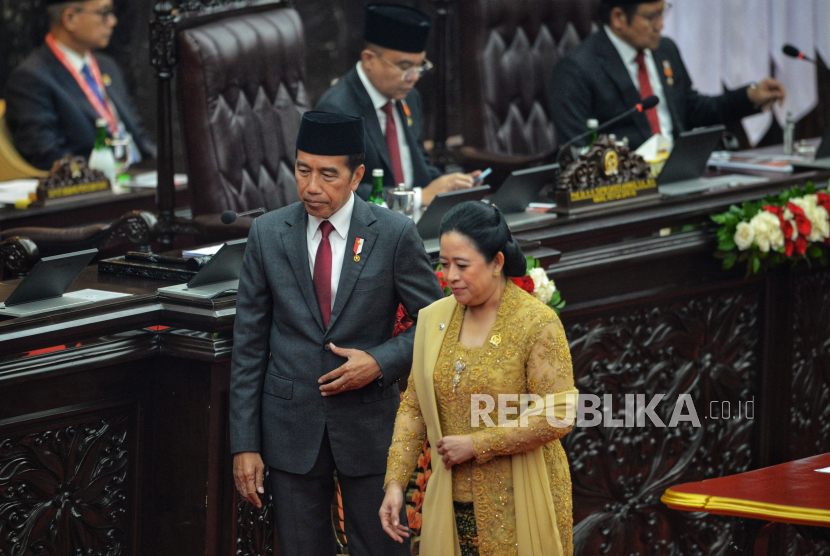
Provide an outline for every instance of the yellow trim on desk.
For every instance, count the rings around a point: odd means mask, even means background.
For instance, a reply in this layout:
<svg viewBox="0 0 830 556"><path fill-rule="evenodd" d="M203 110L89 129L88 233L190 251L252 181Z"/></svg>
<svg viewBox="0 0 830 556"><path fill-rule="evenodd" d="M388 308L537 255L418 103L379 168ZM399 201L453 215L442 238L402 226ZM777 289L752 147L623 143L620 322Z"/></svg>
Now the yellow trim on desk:
<svg viewBox="0 0 830 556"><path fill-rule="evenodd" d="M756 517L773 521L797 520L801 522L808 522L830 526L830 511L823 510L749 501L731 498L676 492L668 489L661 498L662 502L670 506L693 511L705 511L738 513L746 517Z"/></svg>

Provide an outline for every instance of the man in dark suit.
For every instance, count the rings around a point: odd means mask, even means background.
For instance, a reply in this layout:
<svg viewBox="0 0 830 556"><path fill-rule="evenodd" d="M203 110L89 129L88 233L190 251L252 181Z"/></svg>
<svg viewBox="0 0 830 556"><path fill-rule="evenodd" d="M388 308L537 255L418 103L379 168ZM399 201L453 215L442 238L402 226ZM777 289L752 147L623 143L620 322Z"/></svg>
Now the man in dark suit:
<svg viewBox="0 0 830 556"><path fill-rule="evenodd" d="M123 75L111 57L92 51L107 47L117 20L113 12L112 0L91 0L75 2L46 0L51 27L46 43L33 52L9 77L6 90L7 118L15 146L22 156L39 169L50 169L55 161L68 154L89 157L94 145L96 136L95 121L100 118L107 119L111 136L130 140L131 161L136 162L143 157L156 158L156 147L143 128L131 99Z"/></svg>
<svg viewBox="0 0 830 556"><path fill-rule="evenodd" d="M470 174L454 173L443 175L439 169L429 164L423 141L423 111L420 95L414 87L422 74L433 66L426 58L426 45L431 25L429 18L417 10L402 6L383 4L370 4L365 7L364 34L365 47L356 66L325 93L315 109L363 118L366 126L366 172L357 194L367 200L371 192L372 169L383 169L385 189L390 189L402 182L415 191L415 209L429 205L436 194L471 187L479 171Z"/></svg>
<svg viewBox="0 0 830 556"><path fill-rule="evenodd" d="M242 496L259 507L265 461L269 467L280 551L283 556L319 556L336 554L330 506L334 493L333 473L336 469L341 490L350 555L408 555L408 547L395 542L383 532L377 515L382 502L387 453L390 446L399 399L398 383L411 368L414 327L392 339L392 333L399 303L415 318L421 309L443 296L413 222L403 215L364 201L354 194L363 175L364 132L362 119L320 112L306 112L300 125L295 172L301 201L255 219L251 228L238 289L230 395L230 422L235 481ZM399 520L406 525L406 514L403 510Z"/></svg>
<svg viewBox="0 0 830 556"><path fill-rule="evenodd" d="M674 41L661 36L664 12L669 6L665 1L619 0L603 0L600 9L604 27L588 38L559 62L554 69L550 90L550 109L559 144L563 144L586 130L587 119L596 119L600 124L633 107L643 98L656 94L660 101L656 108L633 115L605 131L616 135L619 140L627 136L630 148L635 149L657 132L671 139L692 128L733 122L771 106L777 100L784 101L785 89L779 82L769 79L716 96L705 96L696 92Z"/></svg>

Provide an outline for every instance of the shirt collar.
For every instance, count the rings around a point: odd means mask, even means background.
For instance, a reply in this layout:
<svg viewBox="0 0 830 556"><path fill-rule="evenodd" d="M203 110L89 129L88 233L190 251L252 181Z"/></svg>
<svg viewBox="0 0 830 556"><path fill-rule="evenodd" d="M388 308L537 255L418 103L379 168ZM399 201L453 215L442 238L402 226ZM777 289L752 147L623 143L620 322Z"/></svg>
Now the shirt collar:
<svg viewBox="0 0 830 556"><path fill-rule="evenodd" d="M68 47L56 39L55 43L58 48L66 57L71 66L81 73L84 65L90 64L91 60L91 56L89 52L82 56L72 49Z"/></svg>
<svg viewBox="0 0 830 556"><path fill-rule="evenodd" d="M638 53L637 49L632 46L616 35L609 26L605 25L604 29L606 33L622 59L627 64L633 63ZM651 51L648 49L644 49L644 54L648 55Z"/></svg>
<svg viewBox="0 0 830 556"><path fill-rule="evenodd" d="M366 90L376 110L380 109L390 101L387 97L377 90L371 82L362 67L362 62L358 61L356 66L358 75Z"/></svg>
<svg viewBox="0 0 830 556"><path fill-rule="evenodd" d="M334 226L334 230L343 240L347 239L348 232L352 216L354 205L354 193L352 192L347 203L331 216L327 220ZM324 219L315 216L309 215L308 222L308 229L309 237L312 237L317 231Z"/></svg>

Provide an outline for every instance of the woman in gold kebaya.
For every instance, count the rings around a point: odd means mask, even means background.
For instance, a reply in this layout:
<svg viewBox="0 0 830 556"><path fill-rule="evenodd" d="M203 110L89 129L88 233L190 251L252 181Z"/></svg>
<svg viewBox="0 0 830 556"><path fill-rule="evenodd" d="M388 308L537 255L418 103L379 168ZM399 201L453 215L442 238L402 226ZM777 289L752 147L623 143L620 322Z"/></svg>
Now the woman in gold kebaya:
<svg viewBox="0 0 830 556"><path fill-rule="evenodd" d="M440 258L444 276L454 294L420 311L415 340L412 373L398 413L388 459L385 498L379 513L385 532L402 543L408 535L408 527L397 522L405 490L427 435L432 443L433 470L425 495L420 544L421 556L556 556L572 554L572 491L567 459L559 439L570 431L576 399L569 348L563 328L554 311L513 284L507 277L525 275L526 261L498 208L472 201L455 207L442 221ZM492 399L493 411L475 426L470 416L485 407L486 400ZM499 425L499 395L513 395L505 405L512 410ZM518 394L535 394L534 403L520 405Z"/></svg>

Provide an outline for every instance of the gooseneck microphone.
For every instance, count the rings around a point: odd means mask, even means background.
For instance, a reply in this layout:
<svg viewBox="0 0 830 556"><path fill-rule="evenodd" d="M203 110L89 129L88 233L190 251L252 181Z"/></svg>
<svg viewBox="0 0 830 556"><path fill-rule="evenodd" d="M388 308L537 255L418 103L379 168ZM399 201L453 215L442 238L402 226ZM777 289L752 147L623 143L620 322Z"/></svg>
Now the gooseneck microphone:
<svg viewBox="0 0 830 556"><path fill-rule="evenodd" d="M243 216L248 216L259 213L265 214L266 209L261 207L256 209L247 211L241 213L237 213L231 210L225 211L221 216L221 222L227 225L231 224L236 221L237 218Z"/></svg>
<svg viewBox="0 0 830 556"><path fill-rule="evenodd" d="M815 60L808 57L796 47L790 44L785 44L782 48L782 52L787 56L794 58L800 59L806 61L816 64Z"/></svg>
<svg viewBox="0 0 830 556"><path fill-rule="evenodd" d="M652 95L644 99L639 103L615 117L603 123L596 128L585 132L572 138L561 147L557 156L557 162L562 170L561 161L563 154L572 146L579 141L583 140L593 133L598 132L609 127L614 124L636 113L640 113L646 110L653 108L659 104L659 97Z"/></svg>

